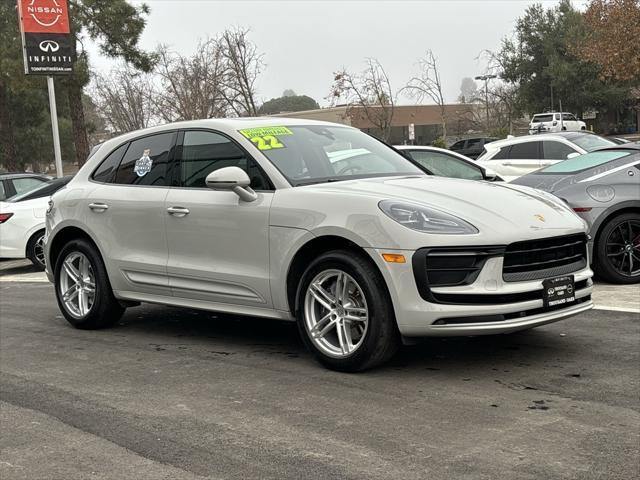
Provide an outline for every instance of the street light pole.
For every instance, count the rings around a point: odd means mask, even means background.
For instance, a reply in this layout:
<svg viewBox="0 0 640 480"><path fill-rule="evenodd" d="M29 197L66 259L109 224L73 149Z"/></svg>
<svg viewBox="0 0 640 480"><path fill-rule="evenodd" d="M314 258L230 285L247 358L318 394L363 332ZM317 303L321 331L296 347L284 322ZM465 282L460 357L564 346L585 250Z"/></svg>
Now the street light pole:
<svg viewBox="0 0 640 480"><path fill-rule="evenodd" d="M484 81L485 85L485 102L486 110L487 132L488 134L490 120L489 115L488 92L488 80L497 78L497 75L490 74L488 75L481 75L474 78L476 80Z"/></svg>

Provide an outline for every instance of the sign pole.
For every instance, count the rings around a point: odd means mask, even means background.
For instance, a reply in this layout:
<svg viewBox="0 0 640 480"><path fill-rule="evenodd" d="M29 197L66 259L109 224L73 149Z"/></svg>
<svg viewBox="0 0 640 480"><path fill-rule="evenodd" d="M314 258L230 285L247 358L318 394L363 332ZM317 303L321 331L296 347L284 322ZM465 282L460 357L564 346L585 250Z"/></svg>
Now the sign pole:
<svg viewBox="0 0 640 480"><path fill-rule="evenodd" d="M51 118L54 151L56 171L56 177L63 177L63 171L61 153L60 141L58 124L56 103L54 81L52 76L47 76L49 103Z"/></svg>

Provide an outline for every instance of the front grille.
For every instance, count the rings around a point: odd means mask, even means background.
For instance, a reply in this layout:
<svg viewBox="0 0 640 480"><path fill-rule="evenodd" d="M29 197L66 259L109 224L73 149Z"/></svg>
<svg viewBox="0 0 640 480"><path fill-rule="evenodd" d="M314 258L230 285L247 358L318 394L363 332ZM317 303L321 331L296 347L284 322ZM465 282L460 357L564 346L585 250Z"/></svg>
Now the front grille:
<svg viewBox="0 0 640 480"><path fill-rule="evenodd" d="M575 272L587 267L587 237L583 234L565 236L512 243L506 247L504 255L503 270L503 278L505 282L527 281L551 277Z"/></svg>

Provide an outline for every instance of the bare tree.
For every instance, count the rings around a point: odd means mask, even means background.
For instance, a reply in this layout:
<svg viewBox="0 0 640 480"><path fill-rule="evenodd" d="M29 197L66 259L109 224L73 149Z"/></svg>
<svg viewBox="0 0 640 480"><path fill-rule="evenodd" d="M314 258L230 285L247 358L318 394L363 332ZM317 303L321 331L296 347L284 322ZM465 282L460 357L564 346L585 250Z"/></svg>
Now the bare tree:
<svg viewBox="0 0 640 480"><path fill-rule="evenodd" d="M153 86L151 75L136 71L128 65L104 75L96 75L94 79L93 96L101 116L109 130L115 133L122 133L144 128L150 126L153 114L152 97Z"/></svg>
<svg viewBox="0 0 640 480"><path fill-rule="evenodd" d="M384 141L388 141L390 137L395 105L395 96L388 77L384 69L377 59L367 58L367 68L360 74L352 74L343 69L334 73L334 80L329 97L333 106L341 99L345 99L351 108L355 107L362 111L370 123L374 125L375 129L379 130Z"/></svg>
<svg viewBox="0 0 640 480"><path fill-rule="evenodd" d="M227 106L223 89L223 81L225 74L225 64L223 54L217 39L208 39L199 43L194 54L190 57L186 57L170 50L165 46L161 46L158 50L158 61L155 73L159 80L159 86L154 90L153 101L157 115L165 121L187 120L218 117L224 117L227 112Z"/></svg>
<svg viewBox="0 0 640 480"><path fill-rule="evenodd" d="M262 54L258 52L256 45L248 39L249 29L234 28L224 31L217 40L222 61L224 66L222 78L222 88L221 92L230 110L238 116L258 116L258 109L256 99L256 81L264 66Z"/></svg>
<svg viewBox="0 0 640 480"><path fill-rule="evenodd" d="M438 69L437 60L431 50L428 50L423 58L418 61L418 66L420 71L418 75L411 78L405 88L413 98L420 102L426 97L438 106L440 111L440 117L442 128L442 137L446 138L447 134L446 123L446 109L442 89L441 77Z"/></svg>

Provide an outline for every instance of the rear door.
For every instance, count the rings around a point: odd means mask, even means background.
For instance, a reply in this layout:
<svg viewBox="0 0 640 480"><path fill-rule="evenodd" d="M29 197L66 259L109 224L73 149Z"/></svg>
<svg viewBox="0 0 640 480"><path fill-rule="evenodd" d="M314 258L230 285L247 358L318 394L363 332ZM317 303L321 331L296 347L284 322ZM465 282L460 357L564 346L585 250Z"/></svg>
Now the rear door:
<svg viewBox="0 0 640 480"><path fill-rule="evenodd" d="M168 254L165 225L166 217L164 202L169 190L170 165L177 132L168 132L142 137L122 145L109 154L92 175L95 188L86 196L86 224L99 244L104 256L110 260L106 262L113 290L159 295L170 295L166 267Z"/></svg>
<svg viewBox="0 0 640 480"><path fill-rule="evenodd" d="M508 145L503 147L490 159L482 163L507 180L511 180L536 170L540 167L541 145L541 141L535 140Z"/></svg>

